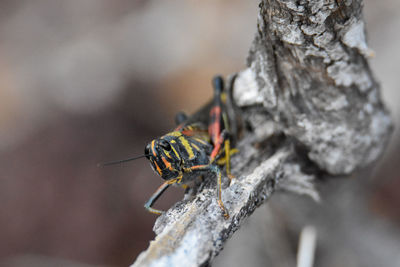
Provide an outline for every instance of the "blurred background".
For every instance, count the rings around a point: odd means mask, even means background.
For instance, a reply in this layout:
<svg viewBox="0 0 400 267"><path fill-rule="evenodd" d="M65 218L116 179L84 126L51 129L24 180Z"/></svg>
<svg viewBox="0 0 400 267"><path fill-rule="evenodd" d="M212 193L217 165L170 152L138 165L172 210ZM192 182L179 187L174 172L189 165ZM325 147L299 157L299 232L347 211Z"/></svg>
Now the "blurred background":
<svg viewBox="0 0 400 267"><path fill-rule="evenodd" d="M96 163L142 155L145 144L173 128L174 114L179 111L193 112L212 96L211 79L215 74L227 75L245 68L245 60L256 29L258 1L222 0L179 0L157 1L133 0L77 0L63 1L53 0L21 1L1 0L0 5L0 266L125 266L130 264L154 236L152 227L156 217L142 207L162 181L151 169L146 159L98 169ZM279 261L280 266L293 266L299 232L305 224L316 224L318 236L316 260L322 266L366 266L389 259L391 263L400 263L400 193L400 157L399 134L397 128L385 155L377 165L350 179L330 181L320 186L325 205L319 205L306 198L279 194L261 208L245 224L216 260L215 265L248 266L264 266L282 253L288 253L287 261ZM396 33L400 27L400 2L393 0L376 1L366 0L365 11L369 44L376 54L370 63L382 87L382 95L391 111L396 124L400 121L398 73L400 58L400 36ZM165 210L184 195L180 189L171 189L161 197L156 206ZM289 205L294 201L303 203L307 213ZM327 238L325 233L335 230L335 239ZM270 252L271 240L280 253ZM325 219L335 217L327 226ZM274 235L268 233L269 229L276 229Z"/></svg>

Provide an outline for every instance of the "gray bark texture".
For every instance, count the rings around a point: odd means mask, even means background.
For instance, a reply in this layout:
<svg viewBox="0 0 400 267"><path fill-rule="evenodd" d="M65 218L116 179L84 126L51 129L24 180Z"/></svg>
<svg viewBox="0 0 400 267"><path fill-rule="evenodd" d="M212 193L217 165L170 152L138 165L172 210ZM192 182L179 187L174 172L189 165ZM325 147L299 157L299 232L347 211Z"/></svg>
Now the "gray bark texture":
<svg viewBox="0 0 400 267"><path fill-rule="evenodd" d="M140 254L133 266L193 266L206 265L217 255L229 237L238 229L245 218L251 215L255 209L279 189L308 195L318 201L319 196L314 187L314 179L321 176L329 177L347 175L377 159L387 144L392 128L391 119L380 98L379 85L375 80L368 65L367 58L374 55L366 43L361 0L308 0L265 0L260 3L257 32L248 56L248 68L238 73L233 90L233 98L241 112L246 130L238 143L239 153L232 158L232 172L236 177L222 192L223 201L231 217L224 220L216 200L215 179L207 179L199 193L180 202L157 219L154 228L156 237L147 250Z"/></svg>

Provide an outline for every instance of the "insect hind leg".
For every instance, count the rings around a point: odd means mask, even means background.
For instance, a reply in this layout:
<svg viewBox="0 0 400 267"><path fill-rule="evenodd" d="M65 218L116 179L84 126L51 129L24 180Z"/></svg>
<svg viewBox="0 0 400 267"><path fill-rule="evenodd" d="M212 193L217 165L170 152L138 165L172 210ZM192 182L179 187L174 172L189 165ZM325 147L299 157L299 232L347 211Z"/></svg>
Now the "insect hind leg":
<svg viewBox="0 0 400 267"><path fill-rule="evenodd" d="M213 107L210 111L209 134L214 144L214 149L211 155L211 162L215 159L220 152L222 144L224 146L225 154L225 162L227 175L230 179L234 178L230 171L230 156L231 152L230 133L229 135L230 128L228 116L226 112L223 108L223 103L226 102L226 94L227 93L223 92L224 88L224 79L220 76L216 76L213 80L214 94L214 98Z"/></svg>
<svg viewBox="0 0 400 267"><path fill-rule="evenodd" d="M214 146L214 148L211 154L210 159L211 157L211 162L214 162L216 160L222 149L224 150L224 159L223 161L226 166L226 173L230 180L231 180L235 177L231 174L230 165L230 157L233 152L235 152L231 147L230 140L230 136L227 130L225 128L219 136L217 141ZM224 146L223 148L221 147Z"/></svg>
<svg viewBox="0 0 400 267"><path fill-rule="evenodd" d="M229 135L228 135L227 139L226 137L224 143L225 157L226 173L230 180L232 180L234 177L231 173L230 159L231 153L231 147Z"/></svg>

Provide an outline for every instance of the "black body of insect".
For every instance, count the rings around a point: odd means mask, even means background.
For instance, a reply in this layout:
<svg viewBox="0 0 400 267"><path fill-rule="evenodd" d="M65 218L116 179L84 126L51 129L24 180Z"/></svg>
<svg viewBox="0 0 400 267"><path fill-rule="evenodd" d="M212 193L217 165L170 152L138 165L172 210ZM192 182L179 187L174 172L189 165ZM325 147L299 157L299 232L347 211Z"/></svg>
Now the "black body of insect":
<svg viewBox="0 0 400 267"><path fill-rule="evenodd" d="M177 128L161 137L153 140L145 147L144 155L149 160L154 171L162 177L165 181L153 194L144 206L150 212L156 214L162 214L162 211L152 208L153 204L170 185L177 185L185 187L198 177L212 172L217 177L217 200L225 218L229 218L229 215L222 201L221 193L222 189L222 182L221 165L225 165L227 175L231 180L233 177L230 172L230 156L237 150L230 148L234 143L238 130L236 118L231 94L235 76L231 80L227 93L224 89L224 79L220 76L216 76L213 80L214 94L213 99L199 111L189 118L181 112L176 116ZM123 160L118 162L123 162L137 158ZM113 164L117 162L111 162L102 165Z"/></svg>
<svg viewBox="0 0 400 267"><path fill-rule="evenodd" d="M199 176L209 172L214 173L217 179L217 200L225 218L229 217L228 213L222 201L221 195L222 177L219 164L223 163L226 167L227 174L230 179L233 177L230 173L230 156L234 151L231 147L232 134L229 132L230 128L230 122L227 110L228 109L227 100L229 96L224 90L224 82L222 77L216 76L213 80L214 94L213 101L192 117L188 118L181 113L177 115L177 119L178 127L173 131L165 135L150 142L145 148L145 154L150 162L152 167L165 181L144 205L146 209L155 214L161 214L162 212L151 207L158 198L171 184L184 185L192 181ZM208 117L203 115L208 113Z"/></svg>

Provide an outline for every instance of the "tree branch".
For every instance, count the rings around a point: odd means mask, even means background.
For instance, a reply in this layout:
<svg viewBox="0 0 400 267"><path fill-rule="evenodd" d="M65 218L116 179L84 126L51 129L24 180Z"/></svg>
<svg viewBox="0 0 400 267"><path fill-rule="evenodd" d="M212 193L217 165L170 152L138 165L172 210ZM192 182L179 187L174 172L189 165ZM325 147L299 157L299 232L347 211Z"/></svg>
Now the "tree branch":
<svg viewBox="0 0 400 267"><path fill-rule="evenodd" d="M362 12L362 1L315 1L263 0L260 5L257 34L252 46L248 60L249 68L240 72L236 80L233 94L234 100L241 110L243 118L248 128L238 146L240 153L232 158L233 172L237 178L232 181L231 185L223 190L223 201L230 214L229 220L224 220L216 200L215 180L207 179L203 189L192 199L181 201L157 219L154 229L157 235L147 250L138 257L134 266L150 265L163 266L192 266L203 265L211 261L222 248L225 242L238 228L243 221L278 188L309 195L317 200L318 195L313 186L312 180L319 175L346 175L374 161L382 153L389 138L392 127L390 118L380 99L378 83L374 80L366 59L373 53L366 45Z"/></svg>

